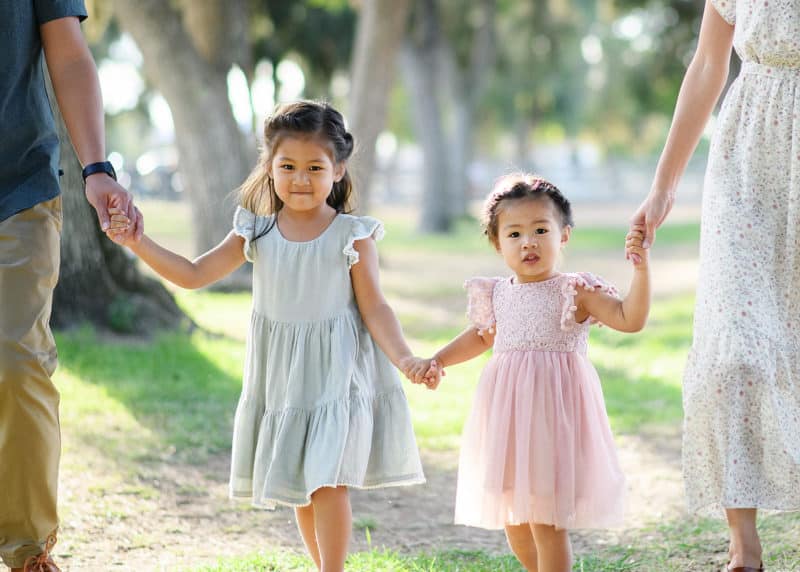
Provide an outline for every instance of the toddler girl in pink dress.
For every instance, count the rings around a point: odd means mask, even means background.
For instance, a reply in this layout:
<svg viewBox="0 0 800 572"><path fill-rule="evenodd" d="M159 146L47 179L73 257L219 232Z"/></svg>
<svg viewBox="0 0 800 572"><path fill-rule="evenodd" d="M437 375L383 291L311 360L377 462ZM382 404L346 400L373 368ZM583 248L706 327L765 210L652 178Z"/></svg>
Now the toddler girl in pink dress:
<svg viewBox="0 0 800 572"><path fill-rule="evenodd" d="M417 373L415 380L435 388L445 367L471 359L493 347L495 352L482 373L471 414L463 431L454 522L489 529L505 528L510 547L526 569L541 572L567 572L572 560L568 529L601 528L620 524L623 510L624 477L618 463L597 373L586 355L590 323L600 322L619 331L634 332L644 327L649 309L650 287L647 252L642 247L642 228L633 227L625 240L635 270L627 297L619 299L616 289L594 275L560 273L556 269L561 249L568 242L572 225L571 204L554 185L531 175L509 175L500 180L485 202L484 231L513 274L507 278L473 278L465 282L469 300L468 317L473 324L434 356L429 371Z"/></svg>

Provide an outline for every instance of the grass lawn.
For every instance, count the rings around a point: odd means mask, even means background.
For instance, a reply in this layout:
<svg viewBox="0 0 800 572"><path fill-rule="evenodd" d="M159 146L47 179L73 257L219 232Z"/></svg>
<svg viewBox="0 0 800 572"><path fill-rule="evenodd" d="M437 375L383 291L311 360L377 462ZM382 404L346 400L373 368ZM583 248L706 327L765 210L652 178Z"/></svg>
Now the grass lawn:
<svg viewBox="0 0 800 572"><path fill-rule="evenodd" d="M204 330L189 334L161 333L148 340L102 339L88 328L57 334L61 364L56 380L69 407L62 410L62 420L75 437L63 446L78 453L93 447L133 475L140 461L170 455L200 466L210 455L229 451L233 409L240 390L245 336L249 321L250 294L223 294L203 291L176 293L179 302ZM627 335L596 327L591 334L591 357L601 376L610 420L616 434L623 435L679 426L681 415L680 373L691 341L692 296L679 294L655 303L647 330L638 335ZM447 237L419 237L407 221L389 216L387 239L381 246L387 295L399 314L416 352L430 354L465 326L463 291L450 275L429 279L414 268L398 268L394 260L411 258L430 268L442 265L456 254L465 258L476 269L495 260L473 221L465 220ZM717 551L726 538L724 526L718 521L691 519L659 523L628 534L628 542L613 546L599 545L589 553L577 554L574 571L663 571L708 570L710 547ZM438 392L407 386L418 441L423 450L455 450L477 381L488 355L450 369ZM477 552L450 551L445 547L435 554L401 554L380 549L352 554L347 565L352 572L446 572L521 571L514 558ZM771 571L800 570L800 518L791 515L765 518L761 526L769 554L765 562ZM208 571L272 570L277 571L311 570L309 559L286 551L274 551L222 561L217 567L193 568ZM589 228L577 230L570 245L571 252L602 256L621 242L625 228ZM177 205L171 215L151 218L148 231L175 248L188 248L186 234L173 232L188 215ZM680 246L698 240L696 223L663 228L658 244ZM93 483L101 491L105 483Z"/></svg>

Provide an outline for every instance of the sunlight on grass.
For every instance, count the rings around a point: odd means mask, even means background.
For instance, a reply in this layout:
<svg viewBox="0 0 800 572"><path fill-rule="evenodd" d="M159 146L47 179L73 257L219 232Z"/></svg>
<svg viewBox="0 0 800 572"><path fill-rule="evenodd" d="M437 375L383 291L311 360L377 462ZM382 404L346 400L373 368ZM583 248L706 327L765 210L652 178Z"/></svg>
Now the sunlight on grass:
<svg viewBox="0 0 800 572"><path fill-rule="evenodd" d="M241 366L244 356L243 343L223 338L215 339L199 333L191 336L164 333L145 345L139 340L102 343L90 328L58 335L61 366L56 379L63 387L64 399L71 404L65 422L72 424L79 435L92 431L107 432L110 436L106 446L111 451L124 451L128 457L135 457L139 449L145 450L174 447L182 454L195 458L229 448L233 412L241 385ZM138 439L144 435L149 437L141 441L133 440L130 446L115 448L112 437L116 430L124 432L135 427ZM90 417L94 423L83 423L84 417Z"/></svg>
<svg viewBox="0 0 800 572"><path fill-rule="evenodd" d="M576 554L572 571L577 572L681 572L719 569L718 563L727 549L727 528L722 520L695 518L682 519L653 525L624 535L619 545L598 546L591 554ZM392 551L374 549L367 552L354 553L348 557L346 569L350 572L520 572L522 568L511 554L499 556L477 551L443 551L432 554L401 555ZM765 546L764 563L768 570L787 572L800 569L800 553L796 541L800 534L800 513L761 517L759 525ZM257 555L223 560L216 566L194 568L197 572L292 571L312 572L314 568L309 558L284 551L275 551Z"/></svg>
<svg viewBox="0 0 800 572"><path fill-rule="evenodd" d="M346 563L346 571L352 572L522 572L522 568L513 556L494 556L475 551L451 551L410 556L404 556L392 551L374 550L369 552L354 553L349 556ZM226 560L217 566L194 568L198 572L233 572L258 571L291 572L295 571L310 572L316 569L308 558L288 553L273 553Z"/></svg>
<svg viewBox="0 0 800 572"><path fill-rule="evenodd" d="M691 319L694 299L690 296L684 296L660 302L654 306L646 329L636 334L625 334L605 328L596 328L592 331L590 343L590 357L597 368L602 382L607 409L613 427L616 431L633 432L641 430L645 425L678 423L682 417L681 394L682 372L691 341Z"/></svg>

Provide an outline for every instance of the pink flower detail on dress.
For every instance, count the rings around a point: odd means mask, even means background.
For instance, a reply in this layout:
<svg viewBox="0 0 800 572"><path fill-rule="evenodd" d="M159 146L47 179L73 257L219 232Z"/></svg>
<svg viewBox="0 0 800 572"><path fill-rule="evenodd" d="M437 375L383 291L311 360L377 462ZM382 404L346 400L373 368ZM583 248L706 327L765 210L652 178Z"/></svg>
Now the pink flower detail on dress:
<svg viewBox="0 0 800 572"><path fill-rule="evenodd" d="M577 308L575 304L575 297L577 294L577 288L583 288L588 291L594 291L599 290L615 297L619 297L618 291L614 286L609 284L602 279L591 273L576 273L568 276L567 280L564 284L562 291L564 298L564 302L561 323L562 330L568 331L576 326L575 315ZM589 316L589 324L603 325L593 317Z"/></svg>

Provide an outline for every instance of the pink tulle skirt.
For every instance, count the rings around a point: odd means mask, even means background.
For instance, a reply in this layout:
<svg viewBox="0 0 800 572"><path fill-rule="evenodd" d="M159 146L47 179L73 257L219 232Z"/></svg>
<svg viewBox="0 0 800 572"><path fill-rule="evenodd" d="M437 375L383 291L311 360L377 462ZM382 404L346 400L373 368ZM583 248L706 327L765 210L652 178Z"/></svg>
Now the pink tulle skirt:
<svg viewBox="0 0 800 572"><path fill-rule="evenodd" d="M535 523L548 524L564 529L613 527L621 524L624 506L624 476L620 468L606 413L598 375L586 356L573 352L531 351L496 352L483 371L470 416L465 426L459 465L455 518L455 523L497 530L509 524Z"/></svg>

